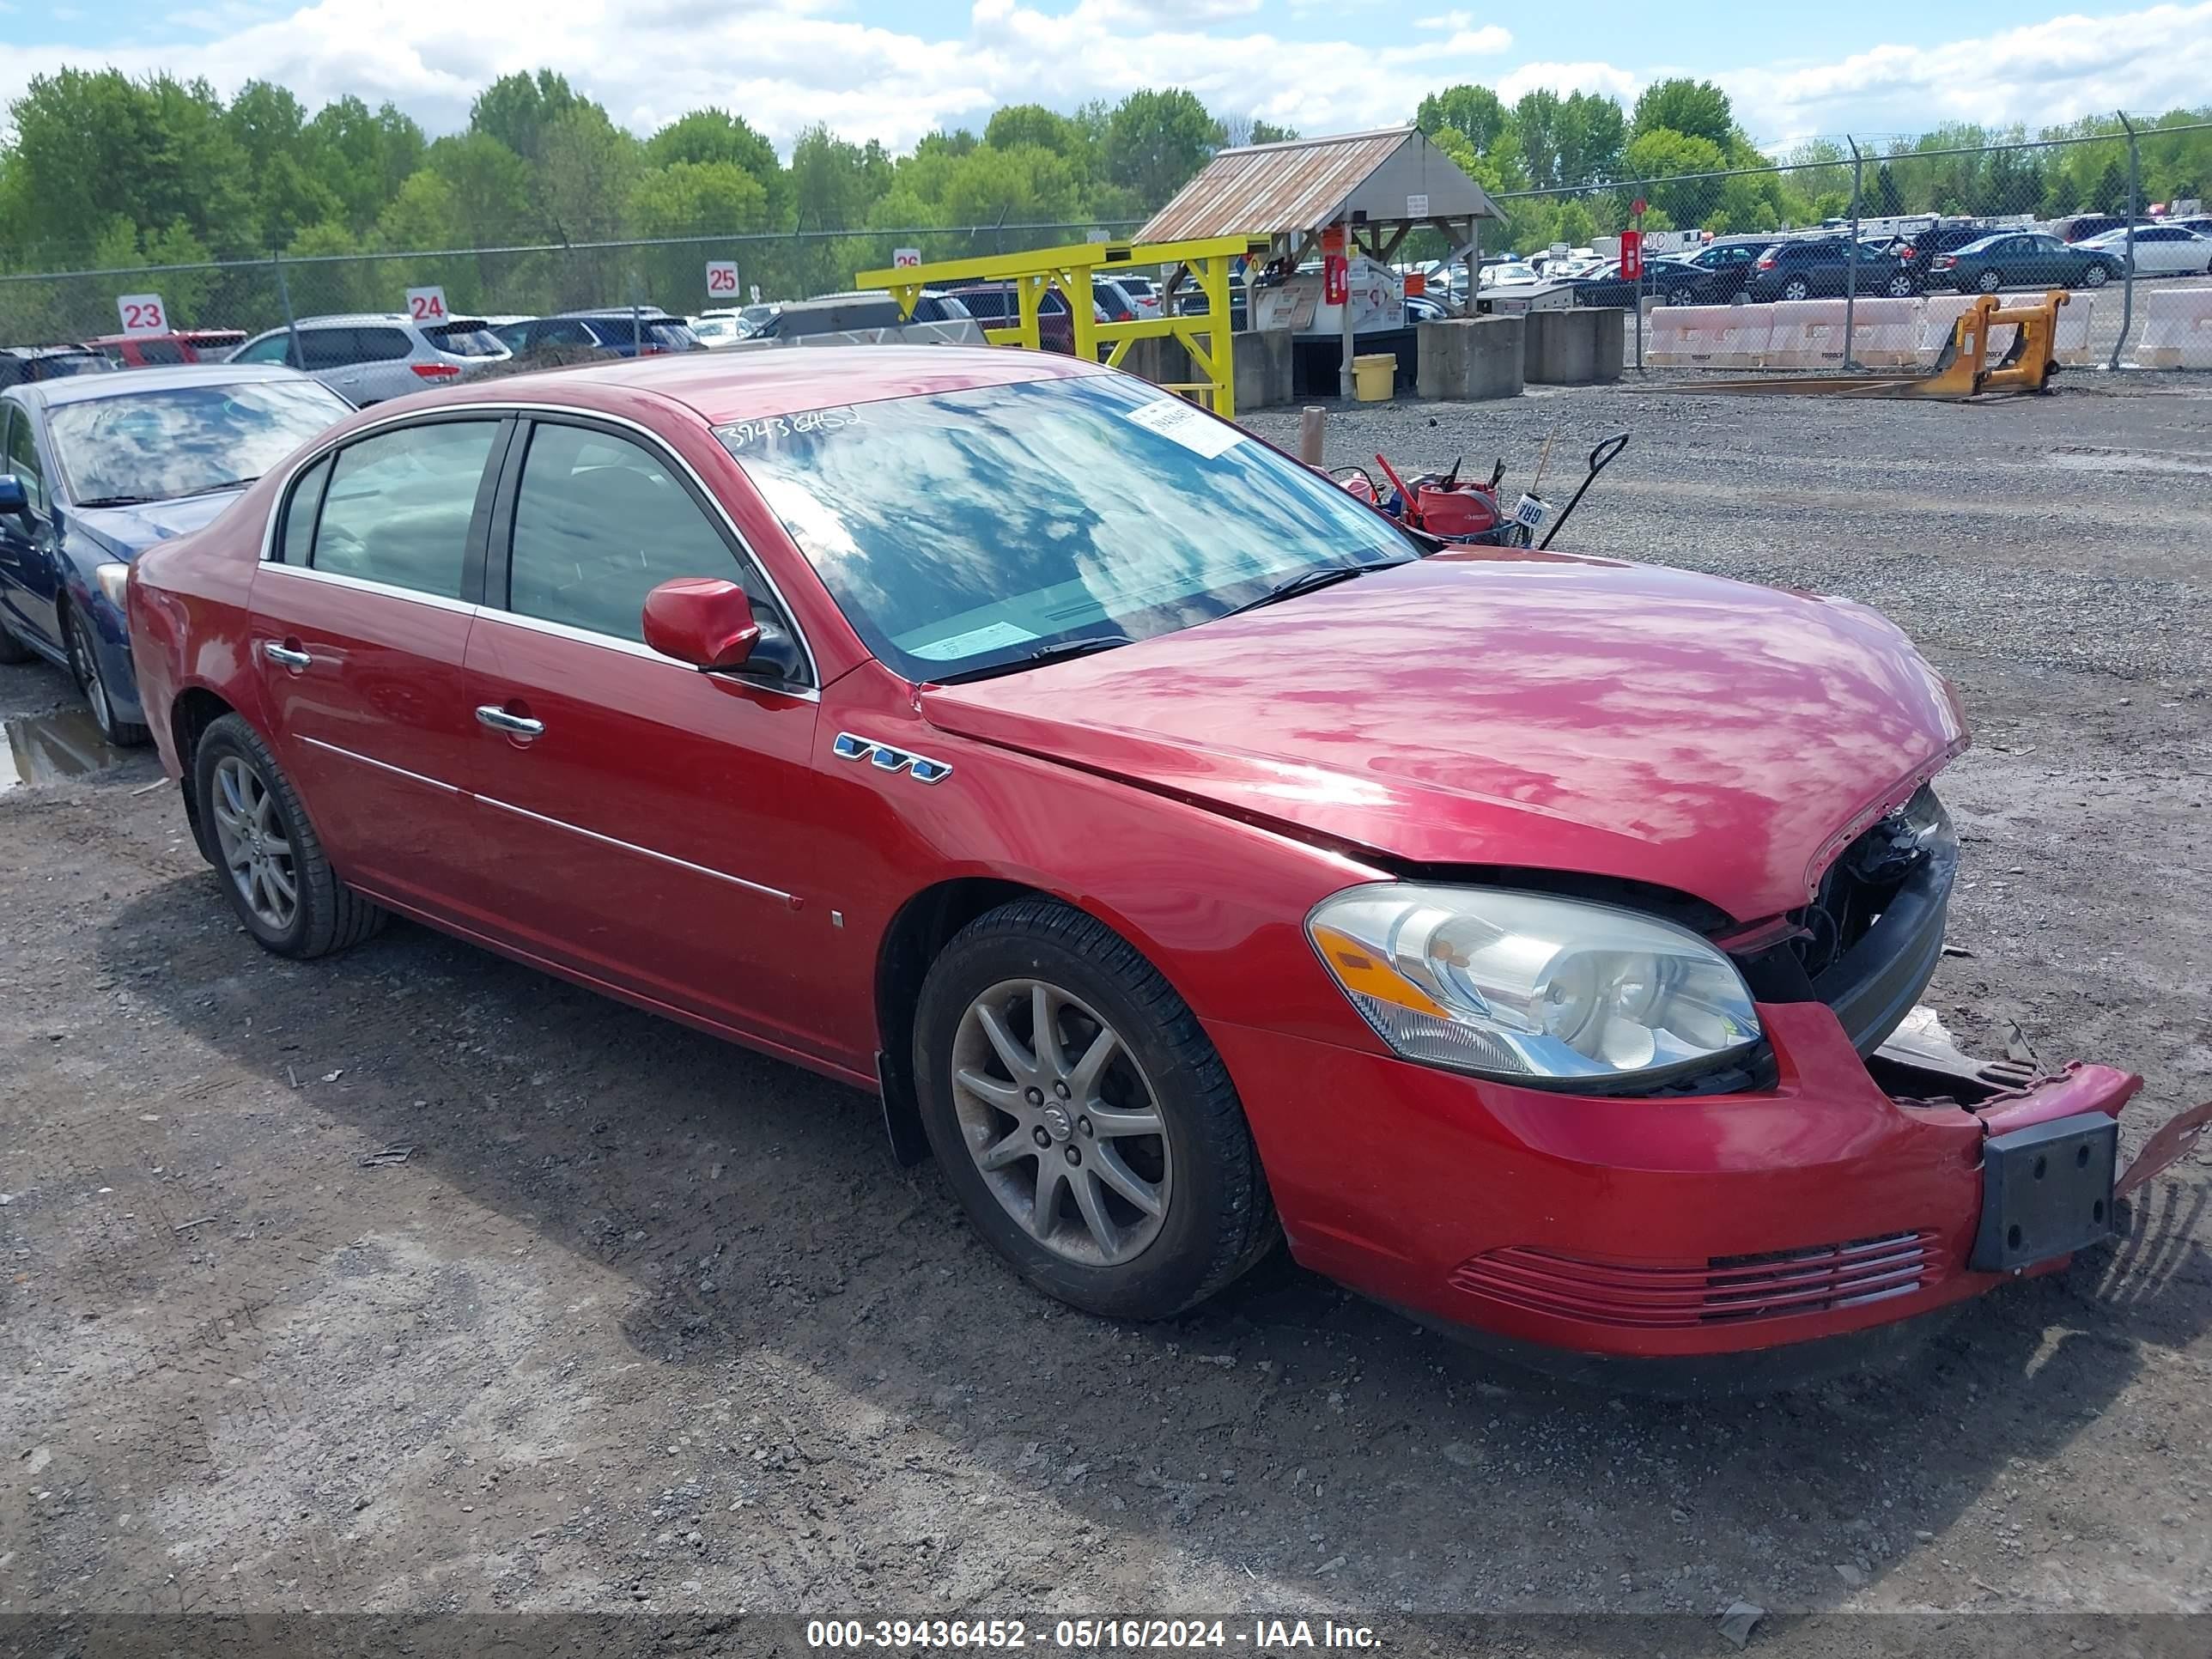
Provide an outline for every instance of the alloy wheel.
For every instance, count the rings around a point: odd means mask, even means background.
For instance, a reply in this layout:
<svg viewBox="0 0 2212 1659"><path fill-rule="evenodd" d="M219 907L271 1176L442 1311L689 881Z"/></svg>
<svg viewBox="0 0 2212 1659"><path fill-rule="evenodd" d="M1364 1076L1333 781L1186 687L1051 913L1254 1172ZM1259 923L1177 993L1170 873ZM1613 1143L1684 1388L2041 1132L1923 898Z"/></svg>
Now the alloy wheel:
<svg viewBox="0 0 2212 1659"><path fill-rule="evenodd" d="M255 769L241 757L228 754L217 764L213 773L214 799L211 804L219 848L226 870L253 915L276 933L291 929L299 908L298 877L292 845L277 813L276 798Z"/></svg>
<svg viewBox="0 0 2212 1659"><path fill-rule="evenodd" d="M70 670L82 694L86 697L100 732L112 736L114 731L112 711L86 623L72 607L70 621L68 653Z"/></svg>
<svg viewBox="0 0 2212 1659"><path fill-rule="evenodd" d="M1172 1198L1172 1159L1158 1096L1127 1042L1096 1011L1058 986L1023 977L994 983L973 1000L960 1019L951 1055L954 1108L967 1149L1001 1207L1037 1243L1066 1260L1088 1267L1115 1266L1139 1255L1159 1234Z"/></svg>

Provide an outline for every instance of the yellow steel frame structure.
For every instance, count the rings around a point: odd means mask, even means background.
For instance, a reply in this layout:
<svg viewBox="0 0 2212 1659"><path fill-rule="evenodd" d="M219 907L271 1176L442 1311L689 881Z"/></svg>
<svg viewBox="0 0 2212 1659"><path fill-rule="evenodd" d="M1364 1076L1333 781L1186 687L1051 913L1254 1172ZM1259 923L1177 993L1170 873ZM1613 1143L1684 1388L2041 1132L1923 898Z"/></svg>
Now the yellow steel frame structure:
<svg viewBox="0 0 2212 1659"><path fill-rule="evenodd" d="M857 272L856 288L889 289L909 318L922 291L932 285L967 279L1012 283L1018 299L1018 323L983 331L991 343L1041 349L1039 308L1046 291L1059 289L1072 313L1075 356L1085 361L1100 361L1119 368L1135 340L1172 337L1181 343L1202 380L1164 384L1226 418L1234 418L1235 406L1230 273L1236 258L1265 257L1270 245L1267 238L1230 236L1162 243L1098 241L1024 252L925 263L921 265ZM1182 265L1206 299L1207 311L1200 316L1168 316L1125 323L1098 323L1094 319L1091 289L1093 276L1111 276L1116 270Z"/></svg>

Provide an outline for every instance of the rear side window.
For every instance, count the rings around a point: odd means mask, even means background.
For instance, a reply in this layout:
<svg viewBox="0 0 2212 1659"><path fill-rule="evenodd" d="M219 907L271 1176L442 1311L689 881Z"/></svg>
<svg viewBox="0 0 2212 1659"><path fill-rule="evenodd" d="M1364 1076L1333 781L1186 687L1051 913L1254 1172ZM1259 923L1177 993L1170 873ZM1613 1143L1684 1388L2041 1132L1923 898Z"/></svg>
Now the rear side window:
<svg viewBox="0 0 2212 1659"><path fill-rule="evenodd" d="M468 534L482 477L499 424L495 420L439 422L389 431L349 446L336 457L313 537L312 568L453 599L462 597Z"/></svg>
<svg viewBox="0 0 2212 1659"><path fill-rule="evenodd" d="M357 331L357 362L381 362L403 360L413 354L413 343L404 331L397 328L365 328Z"/></svg>
<svg viewBox="0 0 2212 1659"><path fill-rule="evenodd" d="M327 457L306 471L295 484L287 507L279 551L280 562L304 568L312 563L312 550L317 519L331 471L332 461Z"/></svg>
<svg viewBox="0 0 2212 1659"><path fill-rule="evenodd" d="M363 360L358 347L357 331L349 328L301 329L299 335L301 366L309 372L349 367Z"/></svg>

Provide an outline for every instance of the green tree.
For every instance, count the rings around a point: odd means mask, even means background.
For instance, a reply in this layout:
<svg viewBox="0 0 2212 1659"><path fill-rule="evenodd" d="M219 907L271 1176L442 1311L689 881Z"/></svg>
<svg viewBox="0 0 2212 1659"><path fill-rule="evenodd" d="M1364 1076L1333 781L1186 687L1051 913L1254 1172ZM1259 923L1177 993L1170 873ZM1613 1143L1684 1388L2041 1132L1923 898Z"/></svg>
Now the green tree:
<svg viewBox="0 0 2212 1659"><path fill-rule="evenodd" d="M301 146L312 179L339 204L341 219L357 234L366 234L406 180L419 168L428 146L422 132L414 121L388 102L373 112L361 99L348 94L324 107L302 128Z"/></svg>
<svg viewBox="0 0 2212 1659"><path fill-rule="evenodd" d="M1724 151L1735 134L1731 105L1725 93L1710 82L1674 77L1652 83L1637 99L1632 122L1632 133L1638 136L1662 130L1703 139Z"/></svg>
<svg viewBox="0 0 2212 1659"><path fill-rule="evenodd" d="M1221 126L1194 94L1181 88L1133 92L1114 108L1109 122L1105 152L1109 176L1150 209L1162 205L1204 165L1224 139Z"/></svg>
<svg viewBox="0 0 2212 1659"><path fill-rule="evenodd" d="M541 69L534 75L514 73L495 81L472 102L470 127L494 137L525 160L534 162L544 161L544 137L553 122L587 101L576 94L564 76L552 70Z"/></svg>
<svg viewBox="0 0 2212 1659"><path fill-rule="evenodd" d="M1504 106L1492 88L1462 83L1425 96L1416 108L1416 125L1433 139L1448 130L1460 134L1478 156L1487 152L1505 131L1510 118Z"/></svg>
<svg viewBox="0 0 2212 1659"><path fill-rule="evenodd" d="M1672 226L1700 226L1715 202L1715 179L1682 176L1715 173L1725 164L1722 146L1710 139L1662 128L1641 132L1627 143L1623 161L1631 177L1644 182L1645 195ZM1646 227L1653 227L1653 220L1647 216Z"/></svg>
<svg viewBox="0 0 2212 1659"><path fill-rule="evenodd" d="M1878 165L1875 173L1871 204L1862 211L1878 217L1897 217L1906 212L1892 166L1886 161Z"/></svg>
<svg viewBox="0 0 2212 1659"><path fill-rule="evenodd" d="M738 167L761 184L769 206L769 223L782 222L790 205L790 182L770 142L741 118L715 107L690 112L661 128L647 141L645 154L648 164L664 167L678 163L720 163Z"/></svg>
<svg viewBox="0 0 2212 1659"><path fill-rule="evenodd" d="M1607 95L1577 92L1566 98L1559 107L1555 130L1557 164L1562 183L1579 184L1605 180L1615 176L1620 164L1626 136L1626 118L1618 102Z"/></svg>

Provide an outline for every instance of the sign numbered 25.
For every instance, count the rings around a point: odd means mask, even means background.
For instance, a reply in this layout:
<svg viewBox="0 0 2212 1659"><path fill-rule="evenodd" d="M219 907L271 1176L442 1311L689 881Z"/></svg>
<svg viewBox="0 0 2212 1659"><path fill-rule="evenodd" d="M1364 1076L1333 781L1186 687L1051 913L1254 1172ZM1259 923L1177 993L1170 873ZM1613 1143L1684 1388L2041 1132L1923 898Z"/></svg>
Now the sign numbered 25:
<svg viewBox="0 0 2212 1659"><path fill-rule="evenodd" d="M405 290L406 313L410 320L419 324L437 324L446 322L450 318L442 286L413 287Z"/></svg>
<svg viewBox="0 0 2212 1659"><path fill-rule="evenodd" d="M117 300L118 319L125 335L136 337L163 335L170 332L171 325L161 297L157 294L121 295Z"/></svg>
<svg viewBox="0 0 2212 1659"><path fill-rule="evenodd" d="M709 298L728 301L736 299L740 294L738 266L735 261L714 260L706 264L706 290Z"/></svg>

